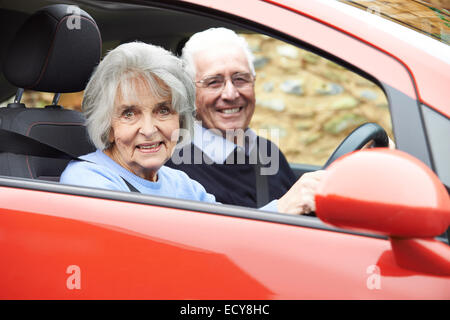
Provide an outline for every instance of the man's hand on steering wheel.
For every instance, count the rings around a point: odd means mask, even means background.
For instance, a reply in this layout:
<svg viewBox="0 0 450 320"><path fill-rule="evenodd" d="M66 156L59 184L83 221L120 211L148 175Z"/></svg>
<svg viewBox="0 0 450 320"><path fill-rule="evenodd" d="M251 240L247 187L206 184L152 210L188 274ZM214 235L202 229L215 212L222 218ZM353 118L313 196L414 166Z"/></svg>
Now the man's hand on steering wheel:
<svg viewBox="0 0 450 320"><path fill-rule="evenodd" d="M315 210L315 196L320 182L327 173L325 170L318 170L313 172L309 172L302 175L286 194L278 200L278 212L290 214L312 214ZM362 149L374 147L388 147L395 150L395 144L388 136L385 130L375 123L366 123L357 128L350 133L337 148L330 157L324 166L323 169L330 165L333 161L350 152Z"/></svg>

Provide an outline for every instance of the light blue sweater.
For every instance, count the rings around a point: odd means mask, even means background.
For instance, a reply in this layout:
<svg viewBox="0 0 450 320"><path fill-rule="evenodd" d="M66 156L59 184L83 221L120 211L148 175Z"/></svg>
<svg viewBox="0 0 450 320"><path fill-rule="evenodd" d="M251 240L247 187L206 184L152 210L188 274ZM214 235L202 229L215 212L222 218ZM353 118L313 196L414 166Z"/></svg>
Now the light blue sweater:
<svg viewBox="0 0 450 320"><path fill-rule="evenodd" d="M187 174L182 171L173 169L165 166L161 167L158 172L158 180L154 182L144 179L132 173L117 163L100 150L80 157L82 159L87 161L71 161L63 172L60 178L60 183L121 191L130 191L126 183L122 178L126 179L129 183L142 193L145 194L214 203L216 203L214 196L206 192L203 186L196 181L189 178ZM275 200L260 209L264 210L277 212L277 202Z"/></svg>
<svg viewBox="0 0 450 320"><path fill-rule="evenodd" d="M66 184L78 185L120 191L130 191L122 177L143 194L157 195L176 198L209 202L215 202L215 197L207 193L203 186L196 181L191 179L182 171L163 166L158 170L158 180L154 182L144 179L134 174L121 166L101 151L97 150L98 151L79 157L85 161L71 161L62 174L60 178L60 182Z"/></svg>

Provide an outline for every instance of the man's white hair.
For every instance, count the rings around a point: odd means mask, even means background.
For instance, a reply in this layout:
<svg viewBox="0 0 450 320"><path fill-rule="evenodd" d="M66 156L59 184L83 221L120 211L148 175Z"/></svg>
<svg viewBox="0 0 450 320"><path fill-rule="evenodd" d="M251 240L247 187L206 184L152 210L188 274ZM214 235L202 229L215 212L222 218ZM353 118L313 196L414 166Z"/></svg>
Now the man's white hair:
<svg viewBox="0 0 450 320"><path fill-rule="evenodd" d="M197 53L201 51L207 50L214 46L227 44L236 46L242 49L247 59L250 71L253 76L255 76L255 71L253 63L254 57L247 42L243 37L239 36L233 31L226 28L221 27L219 28L211 28L194 34L186 43L182 51L182 58L185 64L185 69L195 82L196 68L194 58Z"/></svg>

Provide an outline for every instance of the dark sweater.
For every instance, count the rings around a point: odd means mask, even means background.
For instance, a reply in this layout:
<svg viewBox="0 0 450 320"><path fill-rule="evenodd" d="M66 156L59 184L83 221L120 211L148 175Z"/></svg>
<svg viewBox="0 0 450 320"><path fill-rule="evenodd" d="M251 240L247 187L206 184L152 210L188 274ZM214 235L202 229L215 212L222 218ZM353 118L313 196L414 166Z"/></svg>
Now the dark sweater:
<svg viewBox="0 0 450 320"><path fill-rule="evenodd" d="M184 163L176 165L170 160L164 165L184 171L189 177L199 182L204 186L207 192L213 194L218 202L257 208L256 185L256 177L255 173L260 171L255 169L256 164L246 155L237 155L237 148L227 159L227 163L231 156L235 161L237 156L245 159L244 164L216 164L218 163L206 164L203 160L201 164L194 164L194 152L201 155L203 159L207 158L209 163L213 162L206 155L193 144L189 144L182 149L179 154L183 159L186 154L190 154L190 163ZM267 145L267 152L261 154L267 155L271 159L271 149L275 150L275 156L278 156L279 168L275 174L266 176L268 185L269 197L268 202L279 198L284 195L295 182L296 178L287 161L279 149L271 142L258 136L257 147ZM268 168L271 164L268 164L260 166ZM261 144L261 141L269 143ZM266 203L261 203L260 206Z"/></svg>

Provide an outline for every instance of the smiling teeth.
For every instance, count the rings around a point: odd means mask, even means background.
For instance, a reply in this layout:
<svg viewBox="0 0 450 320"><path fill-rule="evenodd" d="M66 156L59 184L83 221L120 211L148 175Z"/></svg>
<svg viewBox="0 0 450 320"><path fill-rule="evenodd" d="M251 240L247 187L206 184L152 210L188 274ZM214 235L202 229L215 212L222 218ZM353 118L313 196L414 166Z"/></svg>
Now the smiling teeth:
<svg viewBox="0 0 450 320"><path fill-rule="evenodd" d="M160 144L159 142L151 145L145 145L145 146L143 145L139 146L139 148L144 149L150 149L158 147Z"/></svg>
<svg viewBox="0 0 450 320"><path fill-rule="evenodd" d="M230 114L234 113L239 112L240 108L239 107L237 108L227 109L221 110L221 112L226 114Z"/></svg>

